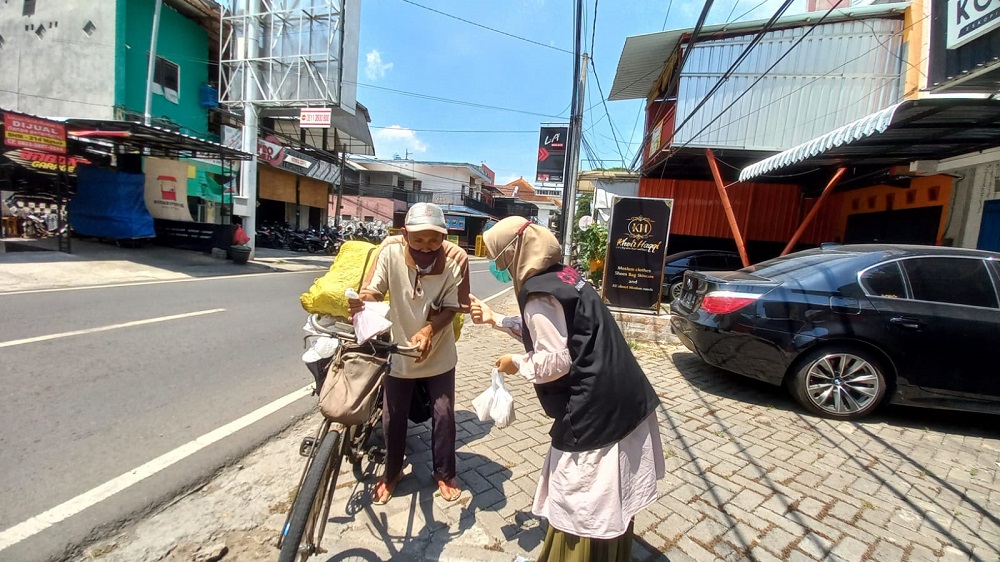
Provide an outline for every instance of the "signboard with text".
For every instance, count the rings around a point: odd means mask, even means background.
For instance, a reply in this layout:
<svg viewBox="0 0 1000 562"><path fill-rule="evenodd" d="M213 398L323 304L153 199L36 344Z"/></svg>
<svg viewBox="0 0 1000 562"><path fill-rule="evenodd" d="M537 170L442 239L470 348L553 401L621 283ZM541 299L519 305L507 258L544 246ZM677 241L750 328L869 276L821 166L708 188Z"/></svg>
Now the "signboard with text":
<svg viewBox="0 0 1000 562"><path fill-rule="evenodd" d="M541 126L537 161L536 176L536 182L555 183L562 187L565 171L565 158L568 136L568 126Z"/></svg>
<svg viewBox="0 0 1000 562"><path fill-rule="evenodd" d="M5 147L27 149L57 154L66 154L67 145L65 124L57 122L4 111L3 118L3 143Z"/></svg>
<svg viewBox="0 0 1000 562"><path fill-rule="evenodd" d="M460 230L464 231L466 228L466 217L458 215L445 215L446 222L448 230Z"/></svg>
<svg viewBox="0 0 1000 562"><path fill-rule="evenodd" d="M331 126L332 112L332 108L302 108L300 111L300 128L328 128Z"/></svg>
<svg viewBox="0 0 1000 562"><path fill-rule="evenodd" d="M604 274L603 295L609 305L624 308L655 311L660 302L664 263L673 203L672 199L628 197L616 197L612 207L608 238L608 248Z"/></svg>
<svg viewBox="0 0 1000 562"><path fill-rule="evenodd" d="M947 49L954 49L988 33L1000 26L1000 0L947 0Z"/></svg>

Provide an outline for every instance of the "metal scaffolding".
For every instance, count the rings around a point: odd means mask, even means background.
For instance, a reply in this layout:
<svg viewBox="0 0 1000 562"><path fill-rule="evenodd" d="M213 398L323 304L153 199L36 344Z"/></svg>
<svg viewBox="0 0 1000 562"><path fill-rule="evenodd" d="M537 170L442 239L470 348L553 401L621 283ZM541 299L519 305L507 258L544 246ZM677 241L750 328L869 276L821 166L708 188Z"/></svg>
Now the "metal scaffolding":
<svg viewBox="0 0 1000 562"><path fill-rule="evenodd" d="M220 45L220 101L230 106L241 106L249 102L258 107L341 106L344 51L344 2L340 0L255 0L250 2L237 2L234 10L222 9Z"/></svg>

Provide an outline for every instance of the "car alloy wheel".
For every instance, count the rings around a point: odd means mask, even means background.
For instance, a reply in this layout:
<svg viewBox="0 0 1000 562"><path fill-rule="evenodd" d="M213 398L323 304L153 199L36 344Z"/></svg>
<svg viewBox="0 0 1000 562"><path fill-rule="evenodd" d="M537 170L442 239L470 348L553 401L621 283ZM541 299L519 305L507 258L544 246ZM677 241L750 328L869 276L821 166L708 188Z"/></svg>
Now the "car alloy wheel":
<svg viewBox="0 0 1000 562"><path fill-rule="evenodd" d="M812 355L796 374L792 385L794 395L803 406L815 413L828 417L840 419L856 419L867 415L879 405L886 391L885 378L877 361L860 350L828 350Z"/></svg>
<svg viewBox="0 0 1000 562"><path fill-rule="evenodd" d="M681 295L683 288L683 283L679 281L672 284L669 289L671 301L679 299Z"/></svg>

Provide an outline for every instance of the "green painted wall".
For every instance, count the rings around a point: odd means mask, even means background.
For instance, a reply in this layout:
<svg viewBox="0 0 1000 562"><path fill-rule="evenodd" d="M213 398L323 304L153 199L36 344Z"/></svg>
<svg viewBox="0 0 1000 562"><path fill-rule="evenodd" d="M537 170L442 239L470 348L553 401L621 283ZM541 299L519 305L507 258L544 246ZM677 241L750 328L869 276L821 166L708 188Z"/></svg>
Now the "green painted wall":
<svg viewBox="0 0 1000 562"><path fill-rule="evenodd" d="M199 106L199 89L208 79L208 46L207 31L164 4L161 10L160 29L156 54L180 66L179 96L176 104L155 93L152 99L152 116L165 117L181 126L183 132L208 139L208 111ZM118 17L117 28L124 44L120 43L116 60L116 103L140 114L144 113L148 58L155 4L154 0L118 0Z"/></svg>

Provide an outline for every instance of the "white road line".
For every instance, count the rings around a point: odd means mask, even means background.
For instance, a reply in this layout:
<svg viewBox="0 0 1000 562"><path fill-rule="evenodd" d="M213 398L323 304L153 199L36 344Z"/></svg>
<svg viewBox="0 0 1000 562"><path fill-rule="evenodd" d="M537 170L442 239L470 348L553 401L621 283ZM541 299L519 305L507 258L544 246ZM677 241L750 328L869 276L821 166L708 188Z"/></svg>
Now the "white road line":
<svg viewBox="0 0 1000 562"><path fill-rule="evenodd" d="M312 393L314 385L310 384L270 403L232 422L199 437L134 469L23 522L0 532L0 551L19 543L149 477L236 432L253 424L304 397Z"/></svg>
<svg viewBox="0 0 1000 562"><path fill-rule="evenodd" d="M495 299L500 297L508 292L513 290L513 285L497 293L483 299L479 299L483 302L488 302Z"/></svg>
<svg viewBox="0 0 1000 562"><path fill-rule="evenodd" d="M67 337L125 328L204 315L216 313L225 311L227 309L221 308L207 310L168 316L130 322L80 330L47 335L8 341L4 342L0 342L0 348L3 348L26 344L52 340Z"/></svg>
<svg viewBox="0 0 1000 562"><path fill-rule="evenodd" d="M110 284L55 288L22 290L18 291L0 292L0 297L18 295L100 289L178 283L184 283L188 282L251 278L255 277L309 273L315 274L320 271L324 273L328 270L310 269L297 271L279 271L245 274L224 275L205 277L197 277L174 279L142 281Z"/></svg>

